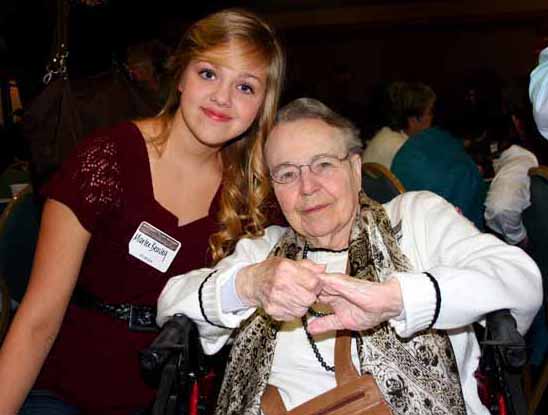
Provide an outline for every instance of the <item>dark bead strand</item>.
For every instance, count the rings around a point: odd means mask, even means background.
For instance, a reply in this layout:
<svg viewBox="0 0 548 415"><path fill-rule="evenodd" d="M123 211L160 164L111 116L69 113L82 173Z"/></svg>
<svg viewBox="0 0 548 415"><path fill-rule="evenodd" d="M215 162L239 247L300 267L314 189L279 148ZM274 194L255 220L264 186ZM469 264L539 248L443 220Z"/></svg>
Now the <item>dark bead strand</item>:
<svg viewBox="0 0 548 415"><path fill-rule="evenodd" d="M315 317L324 317L332 314L334 313L328 313L320 312L315 310L311 307L308 308L308 313ZM303 259L307 259L308 254L309 250L308 244L306 241L303 250Z"/></svg>
<svg viewBox="0 0 548 415"><path fill-rule="evenodd" d="M306 313L301 319L305 333L315 356L318 361L325 370L329 372L335 372L335 367L327 365L327 364L321 355L314 340L312 335L308 331L308 325ZM312 315L316 317L322 317L328 314L317 312L310 307L309 306L308 312ZM308 254L308 243L305 243L303 250L303 259L306 259Z"/></svg>
<svg viewBox="0 0 548 415"><path fill-rule="evenodd" d="M308 328L307 316L305 315L301 317L304 330L310 345L313 351L316 358L321 365L326 371L331 372L335 372L335 366L330 366L326 363L324 359L320 353L313 336L309 333ZM315 317L325 317L334 313L327 313L319 312L315 310L311 307L309 307L308 312L311 315ZM308 243L305 243L303 250L303 259L306 259L309 251ZM361 340L358 335L357 339ZM360 345L364 343L362 342Z"/></svg>
<svg viewBox="0 0 548 415"><path fill-rule="evenodd" d="M318 361L325 370L329 372L335 372L335 366L329 366L325 361L321 355L315 342L312 335L309 332L307 328L308 326L306 315L301 318L303 326L305 332L314 354Z"/></svg>

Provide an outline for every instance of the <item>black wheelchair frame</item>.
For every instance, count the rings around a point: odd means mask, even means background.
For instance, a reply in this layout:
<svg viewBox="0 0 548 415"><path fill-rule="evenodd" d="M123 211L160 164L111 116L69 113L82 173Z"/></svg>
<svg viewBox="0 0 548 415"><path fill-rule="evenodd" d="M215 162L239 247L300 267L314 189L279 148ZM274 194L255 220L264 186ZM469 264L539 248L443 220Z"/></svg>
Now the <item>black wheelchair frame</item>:
<svg viewBox="0 0 548 415"><path fill-rule="evenodd" d="M479 327L479 323L475 327L481 349L481 356L478 371L483 374L486 382L486 389L482 398L483 403L493 415L527 415L527 403L522 384L523 370L527 362L527 347L524 339L517 330L516 323L509 310L504 309L489 313L486 317L486 328Z"/></svg>
<svg viewBox="0 0 548 415"><path fill-rule="evenodd" d="M150 415L200 415L205 413L206 405L199 399L197 386L199 379L205 375L207 371L204 361L204 355L201 348L197 331L193 322L187 317L181 314L176 314L170 318L162 328L160 333L148 348L140 352L141 369L146 373L159 375L159 384L155 401Z"/></svg>

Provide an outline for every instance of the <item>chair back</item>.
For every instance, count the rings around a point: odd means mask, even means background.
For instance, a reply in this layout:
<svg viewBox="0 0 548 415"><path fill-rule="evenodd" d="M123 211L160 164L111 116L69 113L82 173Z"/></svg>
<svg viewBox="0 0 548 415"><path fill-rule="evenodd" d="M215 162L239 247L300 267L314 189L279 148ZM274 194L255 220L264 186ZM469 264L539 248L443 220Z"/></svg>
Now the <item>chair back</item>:
<svg viewBox="0 0 548 415"><path fill-rule="evenodd" d="M362 188L369 197L382 204L388 202L405 191L404 187L394 174L384 166L378 163L367 162L362 164Z"/></svg>
<svg viewBox="0 0 548 415"><path fill-rule="evenodd" d="M30 186L16 196L7 206L0 217L0 275L5 281L9 290L11 299L20 302L26 290L31 271L40 223L41 208L39 203L35 201L34 195Z"/></svg>
<svg viewBox="0 0 548 415"><path fill-rule="evenodd" d="M530 178L530 195L531 205L522 213L522 219L526 229L529 241L528 253L537 264L542 275L544 290L544 313L547 309L548 297L548 252L547 248L548 244L548 166L540 166L535 168L531 168L528 173ZM544 353L544 364L538 379L532 387L529 403L529 414L533 415L536 411L548 386L548 359L546 359L546 326L545 319L538 315L529 332L531 347L535 352Z"/></svg>
<svg viewBox="0 0 548 415"><path fill-rule="evenodd" d="M541 166L529 169L530 183L530 190L531 204L522 214L523 221L527 231L530 249L530 254L539 267L543 278L545 293L545 302L548 297L547 295L548 273L548 251L546 248L548 245L548 166Z"/></svg>

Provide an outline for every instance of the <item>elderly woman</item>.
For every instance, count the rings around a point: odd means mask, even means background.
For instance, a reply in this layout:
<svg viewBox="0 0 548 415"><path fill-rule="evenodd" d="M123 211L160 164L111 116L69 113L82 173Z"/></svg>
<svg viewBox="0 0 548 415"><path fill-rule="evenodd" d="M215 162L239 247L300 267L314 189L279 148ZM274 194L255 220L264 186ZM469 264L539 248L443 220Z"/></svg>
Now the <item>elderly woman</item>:
<svg viewBox="0 0 548 415"><path fill-rule="evenodd" d="M268 383L277 387L288 410L336 386L333 364L336 330L345 328L357 332L352 349L352 362L363 373L372 373L393 414L489 414L478 398L475 376L480 350L470 323L482 320L485 313L504 308L510 309L522 334L526 331L540 304L542 291L539 270L525 253L479 231L450 204L429 192L409 192L381 206L361 192L361 142L353 125L314 99L299 99L282 108L262 151L273 189L290 228L270 226L261 237L240 240L233 254L220 261L213 269L202 269L170 279L159 300L159 325L175 313L184 313L197 323L205 353L216 353L237 329L217 408L217 414L260 414L260 401Z"/></svg>

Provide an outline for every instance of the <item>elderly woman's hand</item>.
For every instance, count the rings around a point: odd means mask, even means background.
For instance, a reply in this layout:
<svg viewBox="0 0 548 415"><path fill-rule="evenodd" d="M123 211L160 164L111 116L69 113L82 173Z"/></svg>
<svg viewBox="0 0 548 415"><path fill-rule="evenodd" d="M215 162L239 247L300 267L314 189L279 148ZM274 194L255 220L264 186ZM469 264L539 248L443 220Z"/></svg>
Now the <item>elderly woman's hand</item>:
<svg viewBox="0 0 548 415"><path fill-rule="evenodd" d="M260 263L248 266L239 271L236 277L236 290L242 301L248 305L260 307L276 320L289 321L300 317L306 313L309 306L315 302L322 286L322 280L320 276L325 271L325 265L316 264L308 260L296 261L278 257L271 257Z"/></svg>
<svg viewBox="0 0 548 415"><path fill-rule="evenodd" d="M322 291L318 297L320 302L330 305L335 313L309 322L308 329L312 335L338 329L363 330L369 329L387 320L400 315L403 309L400 286L398 280L394 278L389 279L385 282L379 283L356 279L342 274L324 274Z"/></svg>

